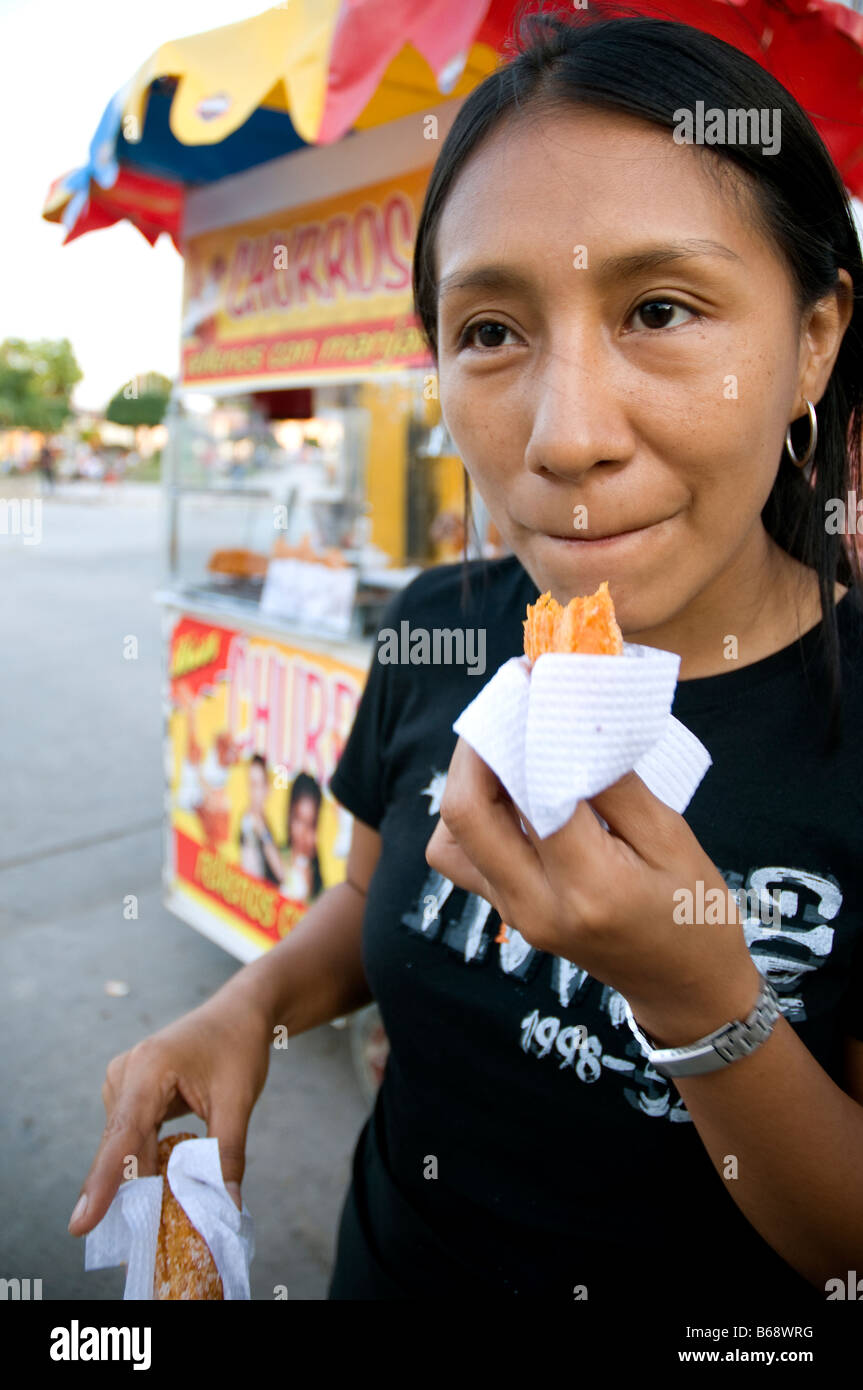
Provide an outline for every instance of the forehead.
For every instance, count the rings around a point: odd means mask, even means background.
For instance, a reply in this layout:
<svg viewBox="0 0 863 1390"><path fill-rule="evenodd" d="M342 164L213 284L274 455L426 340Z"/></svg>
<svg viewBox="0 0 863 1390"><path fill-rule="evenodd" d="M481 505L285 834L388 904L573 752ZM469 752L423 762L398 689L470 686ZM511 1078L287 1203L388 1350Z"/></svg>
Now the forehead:
<svg viewBox="0 0 863 1390"><path fill-rule="evenodd" d="M507 120L470 155L451 186L440 219L435 245L439 280L468 262L481 259L572 264L573 247L616 249L633 243L709 238L722 241L748 262L770 260L774 254L756 224L751 195L740 170L701 147L676 144L670 131L621 113L574 106Z"/></svg>

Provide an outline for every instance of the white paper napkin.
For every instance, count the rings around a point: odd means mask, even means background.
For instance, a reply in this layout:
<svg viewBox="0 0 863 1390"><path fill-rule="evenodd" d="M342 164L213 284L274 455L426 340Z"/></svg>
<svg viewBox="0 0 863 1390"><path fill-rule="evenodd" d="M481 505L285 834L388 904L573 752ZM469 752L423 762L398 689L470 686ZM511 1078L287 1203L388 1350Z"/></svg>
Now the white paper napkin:
<svg viewBox="0 0 863 1390"><path fill-rule="evenodd" d="M224 1185L216 1137L182 1141L174 1147L168 1159L167 1175L171 1191L209 1247L222 1281L225 1300L250 1300L249 1267L254 1256L254 1226L245 1201L241 1213ZM127 1263L127 1274L123 1300L152 1300L156 1249L161 1212L162 1177L137 1178L123 1183L103 1219L85 1239L85 1271Z"/></svg>
<svg viewBox="0 0 863 1390"><path fill-rule="evenodd" d="M85 1271L127 1263L127 1273L124 1300L152 1300L157 1239L160 1220L162 1189L162 1177L155 1176L126 1181L122 1184L103 1219L85 1238Z"/></svg>
<svg viewBox="0 0 863 1390"><path fill-rule="evenodd" d="M571 817L579 801L592 797L633 769L657 797L681 814L713 761L701 742L670 713L680 664L679 654L626 642L621 656L574 653L543 653L531 666L525 656L507 660L451 726L494 771L523 815L543 839L562 827Z"/></svg>

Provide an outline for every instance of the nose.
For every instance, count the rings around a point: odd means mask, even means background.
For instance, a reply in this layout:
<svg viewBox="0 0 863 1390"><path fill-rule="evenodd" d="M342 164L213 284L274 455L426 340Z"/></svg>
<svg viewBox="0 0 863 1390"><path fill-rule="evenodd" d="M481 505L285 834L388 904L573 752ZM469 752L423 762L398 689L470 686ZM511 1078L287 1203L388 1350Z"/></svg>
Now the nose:
<svg viewBox="0 0 863 1390"><path fill-rule="evenodd" d="M633 456L636 441L633 426L628 416L620 363L615 362L613 351L602 342L599 332L584 325L570 328L553 342L538 364L535 378L533 424L524 458L530 472L555 475L570 482L578 480L596 464L623 464Z"/></svg>

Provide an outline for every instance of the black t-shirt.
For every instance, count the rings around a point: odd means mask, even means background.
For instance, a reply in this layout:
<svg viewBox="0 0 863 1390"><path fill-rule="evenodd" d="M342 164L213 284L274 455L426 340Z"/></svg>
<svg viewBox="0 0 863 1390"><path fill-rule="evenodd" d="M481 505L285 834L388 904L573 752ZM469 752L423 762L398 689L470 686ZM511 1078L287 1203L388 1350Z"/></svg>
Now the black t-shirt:
<svg viewBox="0 0 863 1390"><path fill-rule="evenodd" d="M503 662L523 651L522 619L538 591L516 558L471 563L471 600L461 606L461 564L426 569L391 601L383 626L395 629L485 628L485 673L472 676L469 664L385 664L374 658L349 739L330 784L338 801L382 836L382 852L368 891L362 946L365 971L389 1037L390 1051L376 1105L354 1152L350 1239L343 1224L331 1297L447 1296L459 1290L573 1299L582 1285L594 1306L643 1289L735 1293L741 1305L769 1294L800 1306L825 1298L773 1251L742 1214L713 1165L676 1088L647 1064L627 1024L621 995L565 960L533 949L511 928L508 943L496 942L501 920L486 901L452 885L424 861L456 739L451 724ZM842 1084L842 1035L863 1038L863 866L859 857L860 733L863 728L863 610L853 589L837 606L843 666L843 741L836 755L822 751L827 695L817 653L819 628L767 658L716 676L679 682L672 711L707 746L713 762L684 814L687 822L730 886L781 893L781 929L757 923L745 928L753 959L779 992L784 1015L828 1075Z"/></svg>

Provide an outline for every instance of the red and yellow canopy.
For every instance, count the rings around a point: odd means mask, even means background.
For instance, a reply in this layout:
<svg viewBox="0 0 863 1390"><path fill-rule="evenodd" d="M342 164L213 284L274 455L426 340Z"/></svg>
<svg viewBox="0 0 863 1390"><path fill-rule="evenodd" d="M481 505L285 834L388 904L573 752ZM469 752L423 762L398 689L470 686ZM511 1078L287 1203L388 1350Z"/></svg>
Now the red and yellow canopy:
<svg viewBox="0 0 863 1390"><path fill-rule="evenodd" d="M178 80L169 118L174 137L186 145L215 144L235 132L261 107L288 113L302 143L329 144L350 130L376 126L440 101L441 95L463 96L494 68L513 7L512 0L491 5L485 0L351 0L290 0L282 5L244 21L163 45L141 67L130 81L123 114L143 129L150 84L163 77Z"/></svg>
<svg viewBox="0 0 863 1390"><path fill-rule="evenodd" d="M333 143L352 130L366 129L468 94L499 62L513 28L517 0L287 0L241 22L163 44L111 99L94 136L87 163L53 182L42 215L65 224L67 239L126 218L152 242L166 230L178 246L184 191L309 145ZM848 0L632 0L626 9L689 23L734 43L774 73L810 112L851 191L863 194L863 18ZM560 0L559 9L572 13L572 6Z"/></svg>

